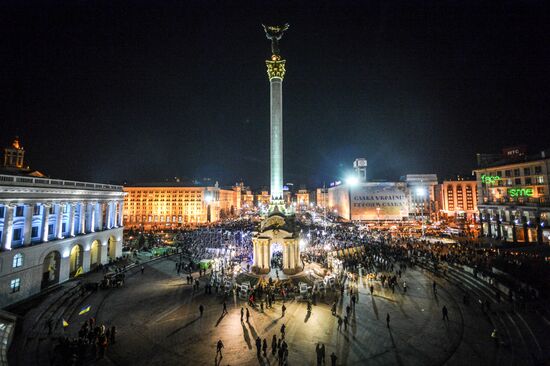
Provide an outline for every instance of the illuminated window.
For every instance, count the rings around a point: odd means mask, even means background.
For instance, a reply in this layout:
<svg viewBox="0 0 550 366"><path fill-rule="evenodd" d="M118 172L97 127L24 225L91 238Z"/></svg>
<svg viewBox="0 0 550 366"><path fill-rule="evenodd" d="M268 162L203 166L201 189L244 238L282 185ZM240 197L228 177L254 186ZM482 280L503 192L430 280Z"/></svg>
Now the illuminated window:
<svg viewBox="0 0 550 366"><path fill-rule="evenodd" d="M16 278L16 279L11 280L10 285L11 293L15 293L20 291L20 278Z"/></svg>
<svg viewBox="0 0 550 366"><path fill-rule="evenodd" d="M22 253L18 253L14 255L12 265L13 268L17 268L22 266L23 264L23 255Z"/></svg>

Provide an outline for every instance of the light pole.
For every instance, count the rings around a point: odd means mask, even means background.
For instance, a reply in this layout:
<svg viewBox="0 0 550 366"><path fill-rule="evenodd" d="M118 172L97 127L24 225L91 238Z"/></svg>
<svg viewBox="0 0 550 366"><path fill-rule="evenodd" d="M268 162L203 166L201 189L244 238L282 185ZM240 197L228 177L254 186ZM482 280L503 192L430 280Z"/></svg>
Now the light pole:
<svg viewBox="0 0 550 366"><path fill-rule="evenodd" d="M210 222L211 220L211 207L212 197L211 193L206 195L205 196L204 201L205 199L206 206L207 222Z"/></svg>
<svg viewBox="0 0 550 366"><path fill-rule="evenodd" d="M352 195L351 188L356 186L359 184L359 180L357 176L353 175L349 175L345 180L345 182L348 188L348 193L349 203L348 201L349 207L349 220L351 223L352 219Z"/></svg>
<svg viewBox="0 0 550 366"><path fill-rule="evenodd" d="M424 237L424 232L425 234L424 227L424 198L426 194L426 191L424 187L418 187L416 190L416 192L417 196L422 198L421 213L422 222L421 223L422 237Z"/></svg>

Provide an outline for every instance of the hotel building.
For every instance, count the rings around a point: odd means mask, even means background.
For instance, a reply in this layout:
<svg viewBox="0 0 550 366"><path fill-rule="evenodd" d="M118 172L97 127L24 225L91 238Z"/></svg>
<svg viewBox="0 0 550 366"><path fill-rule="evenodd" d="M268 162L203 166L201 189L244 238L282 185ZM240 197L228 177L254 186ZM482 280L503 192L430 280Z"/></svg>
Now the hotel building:
<svg viewBox="0 0 550 366"><path fill-rule="evenodd" d="M126 228L141 228L145 230L154 229L172 229L187 225L215 222L234 215L241 209L241 189L238 185L230 189L219 188L217 184L213 186L194 186L186 185L175 182L167 182L165 183L145 184L133 186L125 186L123 191L127 194L124 199L124 216L123 221Z"/></svg>
<svg viewBox="0 0 550 366"><path fill-rule="evenodd" d="M549 180L550 176L550 159L546 150L534 155L528 156L522 148L513 149L505 149L499 160L485 158L478 155L478 169L474 170L476 177L478 192L478 206L482 235L509 242L538 243L550 243L550 230L549 226L550 212Z"/></svg>
<svg viewBox="0 0 550 366"><path fill-rule="evenodd" d="M124 194L121 186L46 178L40 173L31 171L23 165L24 151L16 141L5 153L4 165L0 172L0 219L0 308L22 300L48 287L58 284L118 257L122 255L122 202ZM19 150L17 154L12 151Z"/></svg>
<svg viewBox="0 0 550 366"><path fill-rule="evenodd" d="M450 180L444 181L438 187L438 203L440 214L447 219L453 219L474 220L477 214L478 187L476 181L460 180Z"/></svg>

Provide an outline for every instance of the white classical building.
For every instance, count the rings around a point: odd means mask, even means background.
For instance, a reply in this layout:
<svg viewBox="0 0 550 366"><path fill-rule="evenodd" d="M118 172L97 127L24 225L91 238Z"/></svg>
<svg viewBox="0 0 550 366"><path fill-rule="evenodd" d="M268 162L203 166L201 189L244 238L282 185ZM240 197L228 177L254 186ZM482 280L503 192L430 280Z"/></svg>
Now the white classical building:
<svg viewBox="0 0 550 366"><path fill-rule="evenodd" d="M0 175L0 308L24 299L48 287L68 280L76 275L87 272L100 264L104 264L122 255L123 224L123 186L71 181L19 175Z"/></svg>

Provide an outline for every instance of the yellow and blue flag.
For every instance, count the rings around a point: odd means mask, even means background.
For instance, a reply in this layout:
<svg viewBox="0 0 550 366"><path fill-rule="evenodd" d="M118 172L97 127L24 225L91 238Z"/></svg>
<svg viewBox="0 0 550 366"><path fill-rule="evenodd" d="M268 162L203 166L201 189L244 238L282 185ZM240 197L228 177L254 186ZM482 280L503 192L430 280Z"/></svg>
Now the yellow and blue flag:
<svg viewBox="0 0 550 366"><path fill-rule="evenodd" d="M82 315L90 311L91 307L90 305L87 306L81 309L81 312L80 310L79 315Z"/></svg>
<svg viewBox="0 0 550 366"><path fill-rule="evenodd" d="M83 274L84 272L83 273L83 268L82 266L78 268L74 276L75 277L76 277Z"/></svg>

